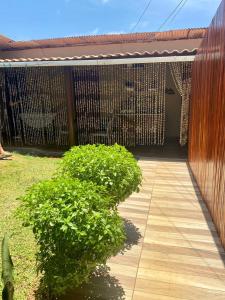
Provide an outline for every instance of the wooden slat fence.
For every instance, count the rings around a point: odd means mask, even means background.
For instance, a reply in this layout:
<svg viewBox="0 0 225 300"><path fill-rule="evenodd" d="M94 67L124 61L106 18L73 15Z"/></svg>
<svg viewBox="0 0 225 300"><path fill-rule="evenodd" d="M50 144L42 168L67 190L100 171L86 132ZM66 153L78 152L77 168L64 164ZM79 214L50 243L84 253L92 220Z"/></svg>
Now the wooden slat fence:
<svg viewBox="0 0 225 300"><path fill-rule="evenodd" d="M202 194L207 204L222 241L225 248L225 0L223 0L209 28L207 35L203 41L201 48L199 49L193 66L192 87L191 116L189 136L189 162Z"/></svg>

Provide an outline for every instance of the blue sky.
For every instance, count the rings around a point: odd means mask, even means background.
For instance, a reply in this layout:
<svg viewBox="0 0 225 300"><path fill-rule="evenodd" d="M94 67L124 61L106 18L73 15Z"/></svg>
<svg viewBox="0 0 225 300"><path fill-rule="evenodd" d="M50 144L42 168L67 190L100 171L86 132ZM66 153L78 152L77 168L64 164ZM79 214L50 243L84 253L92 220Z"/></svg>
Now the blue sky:
<svg viewBox="0 0 225 300"><path fill-rule="evenodd" d="M9 0L1 2L0 33L16 40L24 40L68 36L131 32L132 28L137 21L148 1L149 0ZM188 0L186 4L174 20L161 29L166 30L178 28L203 27L208 26L219 5L222 0ZM136 29L135 32L152 31L156 31L171 11L173 10L180 0L152 0L149 8Z"/></svg>

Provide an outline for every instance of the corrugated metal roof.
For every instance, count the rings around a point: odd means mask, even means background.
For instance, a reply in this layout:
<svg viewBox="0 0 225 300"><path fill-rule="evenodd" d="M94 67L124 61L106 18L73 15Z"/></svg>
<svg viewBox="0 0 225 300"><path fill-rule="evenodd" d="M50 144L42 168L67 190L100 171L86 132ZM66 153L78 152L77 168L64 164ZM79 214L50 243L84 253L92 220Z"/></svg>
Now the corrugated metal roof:
<svg viewBox="0 0 225 300"><path fill-rule="evenodd" d="M20 50L25 49L46 48L63 47L83 45L104 44L116 44L127 43L142 42L163 41L167 41L187 39L196 39L203 38L206 32L206 28L194 28L192 29L185 29L173 30L162 32L146 32L142 33L120 34L112 34L89 36L67 37L62 38L46 39L41 40L21 41L10 41L5 48L7 50Z"/></svg>
<svg viewBox="0 0 225 300"><path fill-rule="evenodd" d="M13 42L15 42L11 39L10 39L7 37L3 35L0 35L0 50L7 48L8 48L8 45Z"/></svg>
<svg viewBox="0 0 225 300"><path fill-rule="evenodd" d="M62 61L79 60L110 59L117 58L115 59L126 58L132 58L151 57L172 56L177 56L192 55L196 54L197 50L197 48L191 50L185 49L181 51L176 50L172 51L167 51L167 50L160 52L156 51L152 52L148 52L146 51L141 53L139 52L128 53L130 52L111 54L87 55L68 57L52 57L46 58L48 57L36 58L20 58L4 59L0 59L0 62L21 62L42 61Z"/></svg>

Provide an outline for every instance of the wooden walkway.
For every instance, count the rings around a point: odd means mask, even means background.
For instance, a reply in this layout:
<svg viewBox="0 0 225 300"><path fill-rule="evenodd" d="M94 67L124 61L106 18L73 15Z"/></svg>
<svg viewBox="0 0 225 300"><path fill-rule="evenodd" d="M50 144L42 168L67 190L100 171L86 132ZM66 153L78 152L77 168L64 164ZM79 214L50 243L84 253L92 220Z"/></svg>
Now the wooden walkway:
<svg viewBox="0 0 225 300"><path fill-rule="evenodd" d="M140 193L134 194L120 205L120 213L125 218L128 235L126 249L108 262L110 271L104 270L99 277L95 277L92 282L84 288L82 294L64 299L99 299L116 300L120 299L133 300L176 300L180 299L199 300L210 300L225 299L225 253L220 244L216 231L209 214L196 188L191 179L187 165L185 161L176 161L176 162L161 160L140 159L139 163L143 171L143 183ZM87 293L90 298L83 296Z"/></svg>

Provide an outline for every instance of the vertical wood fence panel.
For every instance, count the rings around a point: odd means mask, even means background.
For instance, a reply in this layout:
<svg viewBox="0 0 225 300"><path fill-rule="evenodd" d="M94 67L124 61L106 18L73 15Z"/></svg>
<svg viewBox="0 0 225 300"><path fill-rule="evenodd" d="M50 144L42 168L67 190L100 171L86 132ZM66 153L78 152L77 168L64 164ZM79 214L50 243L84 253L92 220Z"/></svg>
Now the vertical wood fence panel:
<svg viewBox="0 0 225 300"><path fill-rule="evenodd" d="M193 65L192 88L191 115L189 137L189 162L202 194L207 204L222 241L225 248L225 0L223 0L213 20L206 36L198 53L195 61Z"/></svg>

